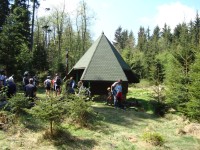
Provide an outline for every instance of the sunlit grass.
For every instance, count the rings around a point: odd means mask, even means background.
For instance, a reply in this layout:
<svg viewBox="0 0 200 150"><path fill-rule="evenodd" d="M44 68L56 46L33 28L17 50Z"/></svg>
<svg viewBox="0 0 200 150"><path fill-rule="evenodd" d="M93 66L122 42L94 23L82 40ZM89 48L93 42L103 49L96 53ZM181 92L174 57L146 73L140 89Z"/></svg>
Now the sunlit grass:
<svg viewBox="0 0 200 150"><path fill-rule="evenodd" d="M173 115L166 116L166 118L160 118L154 115L148 111L138 111L135 109L129 108L125 111L121 109L115 109L114 107L106 105L104 101L100 102L93 102L92 106L95 111L100 117L97 123L95 124L93 129L81 128L75 124L69 124L67 119L62 124L62 128L70 133L72 140L66 141L59 145L55 145L54 142L42 139L42 135L45 134L43 130L36 131L32 131L23 126L16 128L27 132L17 132L17 134L12 135L7 132L3 131L0 132L0 145L4 145L5 148L12 149L35 149L44 150L48 149L52 150L63 149L70 149L99 150L143 150L163 150L167 149L174 150L198 150L200 147L200 140L190 135L181 135L177 133L177 130L184 127L184 122L180 120L177 116ZM142 102L142 106L146 108L151 109L148 105L149 105L151 90L146 88L140 87L131 87L126 99L133 98ZM142 137L145 132L152 132L159 133L165 140L162 146L155 146L150 144L145 141ZM41 89L38 93L38 97L46 98L45 91Z"/></svg>

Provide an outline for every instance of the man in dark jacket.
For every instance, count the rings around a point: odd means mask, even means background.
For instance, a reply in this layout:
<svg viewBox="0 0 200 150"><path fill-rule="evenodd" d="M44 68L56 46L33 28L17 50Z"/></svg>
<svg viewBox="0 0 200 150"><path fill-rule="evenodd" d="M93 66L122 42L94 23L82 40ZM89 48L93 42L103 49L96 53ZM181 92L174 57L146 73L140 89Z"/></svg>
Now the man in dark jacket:
<svg viewBox="0 0 200 150"><path fill-rule="evenodd" d="M36 90L37 90L35 85L33 85L33 80L31 77L29 80L29 85L28 83L25 87L25 96L28 97L30 98L28 99L34 99L32 98L36 97Z"/></svg>
<svg viewBox="0 0 200 150"><path fill-rule="evenodd" d="M7 82L7 88L8 86L7 94L8 98L10 98L14 95L16 94L16 83L15 85L14 80L10 79L8 79Z"/></svg>

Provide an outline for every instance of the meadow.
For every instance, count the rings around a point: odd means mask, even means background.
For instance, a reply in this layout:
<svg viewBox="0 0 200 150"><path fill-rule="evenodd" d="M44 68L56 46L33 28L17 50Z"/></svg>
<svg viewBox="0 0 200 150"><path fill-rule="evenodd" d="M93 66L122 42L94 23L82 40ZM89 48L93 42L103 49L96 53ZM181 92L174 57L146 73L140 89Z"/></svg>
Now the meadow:
<svg viewBox="0 0 200 150"><path fill-rule="evenodd" d="M74 124L69 124L67 119L61 124L62 131L53 139L49 139L44 136L46 131L44 130L45 124L38 121L31 122L31 117L28 123L27 118L23 120L23 117L20 122L14 124L6 130L0 130L0 150L25 150L29 149L36 150L75 150L123 150L192 150L200 150L200 137L194 132L187 132L186 127L192 123L184 117L173 113L169 113L162 117L153 114L151 100L150 96L152 91L148 88L138 86L129 88L129 92L127 96L127 101L136 100L142 105L139 107L130 107L125 110L117 109L112 106L105 104L105 100L95 101L92 102L92 107L99 117L98 117L97 121L92 128L84 128ZM40 97L44 97L44 91L40 91L38 95Z"/></svg>

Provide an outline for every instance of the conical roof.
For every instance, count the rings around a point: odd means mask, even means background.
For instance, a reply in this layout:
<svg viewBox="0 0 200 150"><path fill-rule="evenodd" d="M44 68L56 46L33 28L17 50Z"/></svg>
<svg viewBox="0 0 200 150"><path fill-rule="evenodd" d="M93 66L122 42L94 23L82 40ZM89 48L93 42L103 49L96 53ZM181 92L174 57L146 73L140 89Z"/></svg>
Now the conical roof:
<svg viewBox="0 0 200 150"><path fill-rule="evenodd" d="M129 67L115 48L103 33L102 34L93 44L80 59L75 65L70 72L74 70L84 69L83 73L80 79L80 80L95 81L115 81L121 79L124 81L128 81L127 77L124 71L131 71L130 67Z"/></svg>

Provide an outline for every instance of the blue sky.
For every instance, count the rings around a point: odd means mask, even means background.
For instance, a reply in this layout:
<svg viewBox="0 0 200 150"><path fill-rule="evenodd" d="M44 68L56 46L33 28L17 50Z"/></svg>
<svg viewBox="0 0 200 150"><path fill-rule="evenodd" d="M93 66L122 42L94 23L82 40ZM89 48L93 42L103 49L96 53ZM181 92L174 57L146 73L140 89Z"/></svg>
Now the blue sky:
<svg viewBox="0 0 200 150"><path fill-rule="evenodd" d="M95 19L90 26L91 31L93 40L95 40L100 36L103 30L105 35L109 38L113 42L115 30L121 25L122 29L126 29L129 31L133 31L135 37L137 38L137 33L141 25L146 28L149 27L152 32L154 28L157 24L161 29L165 23L171 27L172 31L177 24L184 22L189 23L190 20L195 20L197 10L200 15L200 0L84 0L87 4L89 9L94 15ZM44 7L54 8L62 7L65 1L66 7L66 11L73 12L77 5L80 0L41 0L41 4L40 11L44 10Z"/></svg>

